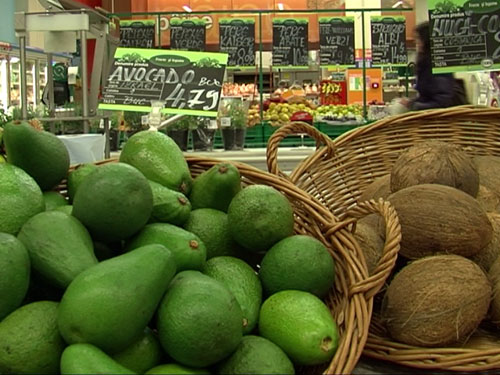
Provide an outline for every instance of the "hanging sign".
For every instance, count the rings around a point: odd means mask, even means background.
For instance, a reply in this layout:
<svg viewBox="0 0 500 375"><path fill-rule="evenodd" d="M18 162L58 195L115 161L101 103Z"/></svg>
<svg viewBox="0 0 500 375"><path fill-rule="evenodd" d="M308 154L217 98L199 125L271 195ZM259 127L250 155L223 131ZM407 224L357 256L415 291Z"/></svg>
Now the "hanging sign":
<svg viewBox="0 0 500 375"><path fill-rule="evenodd" d="M433 67L433 72L440 73L465 71L500 70L500 0L442 0L438 1L428 0L431 42L431 51Z"/></svg>
<svg viewBox="0 0 500 375"><path fill-rule="evenodd" d="M229 54L228 62L228 66L237 67L255 66L255 20L251 18L242 18L238 19L230 18L219 19L219 51Z"/></svg>
<svg viewBox="0 0 500 375"><path fill-rule="evenodd" d="M120 20L120 46L123 47L150 48L154 48L155 32L155 20Z"/></svg>
<svg viewBox="0 0 500 375"><path fill-rule="evenodd" d="M223 80L228 56L222 53L207 53L164 50L118 48L115 54L113 65L104 90L99 108L106 110L151 111L151 102L160 101L165 103L164 113L203 116L217 116Z"/></svg>
<svg viewBox="0 0 500 375"><path fill-rule="evenodd" d="M406 21L405 17L399 16L395 17L383 16L371 16L371 23L372 57L372 62L374 66L389 65L406 65L408 61L406 43Z"/></svg>
<svg viewBox="0 0 500 375"><path fill-rule="evenodd" d="M345 79L340 81L329 80L325 80L321 81L320 88L320 101L321 105L338 105L347 104L347 84Z"/></svg>
<svg viewBox="0 0 500 375"><path fill-rule="evenodd" d="M319 17L320 60L320 66L351 66L355 65L355 34L354 17Z"/></svg>
<svg viewBox="0 0 500 375"><path fill-rule="evenodd" d="M185 20L177 19L172 19L170 22L170 48L173 50L198 51L202 52L205 51L206 45L206 27L204 19L189 19Z"/></svg>
<svg viewBox="0 0 500 375"><path fill-rule="evenodd" d="M272 59L272 66L301 67L308 67L308 19L273 18L273 36Z"/></svg>

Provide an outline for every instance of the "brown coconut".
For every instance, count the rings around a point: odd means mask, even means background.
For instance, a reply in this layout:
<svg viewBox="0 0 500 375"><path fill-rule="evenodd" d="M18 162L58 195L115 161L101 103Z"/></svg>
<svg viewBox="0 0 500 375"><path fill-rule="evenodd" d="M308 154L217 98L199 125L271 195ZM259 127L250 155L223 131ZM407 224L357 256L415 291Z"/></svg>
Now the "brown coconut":
<svg viewBox="0 0 500 375"><path fill-rule="evenodd" d="M492 238L488 245L477 253L475 256L470 258L475 262L487 273L500 254L500 214L491 212L487 214L487 215L492 225L493 231Z"/></svg>
<svg viewBox="0 0 500 375"><path fill-rule="evenodd" d="M477 198L487 211L500 211L500 158L493 156L477 156L473 159L480 177L480 189Z"/></svg>
<svg viewBox="0 0 500 375"><path fill-rule="evenodd" d="M424 184L409 187L391 195L388 199L397 212L401 227L402 236L400 254L410 259L417 259L428 255L445 254L454 254L469 257L476 255L479 251L488 245L492 237L492 226L486 214L481 208L476 200L469 195L460 190L447 186L435 184ZM379 231L383 230L379 226Z"/></svg>
<svg viewBox="0 0 500 375"><path fill-rule="evenodd" d="M465 342L468 338L477 328L488 312L492 290L489 279L479 266L464 257L453 255L439 255L420 259L411 263L395 276L388 288L383 301L382 318L392 338L406 344L425 347L445 347L455 344Z"/></svg>
<svg viewBox="0 0 500 375"><path fill-rule="evenodd" d="M491 303L489 313L489 318L493 324L500 328L500 256L494 262L490 268L488 275L492 284L493 290Z"/></svg>
<svg viewBox="0 0 500 375"><path fill-rule="evenodd" d="M476 198L481 206L485 212L500 212L500 195L494 191L484 185L480 184L479 190L478 194Z"/></svg>
<svg viewBox="0 0 500 375"><path fill-rule="evenodd" d="M385 200L391 193L390 184L390 173L374 180L371 184L366 187L358 200L360 202L367 201L372 199L377 200L381 198Z"/></svg>
<svg viewBox="0 0 500 375"><path fill-rule="evenodd" d="M361 248L365 257L365 258L370 276L375 269L381 257L383 252L384 242L379 233L378 229L365 221L365 222L360 221L356 224L356 229L354 236Z"/></svg>
<svg viewBox="0 0 500 375"><path fill-rule="evenodd" d="M458 146L442 142L431 141L418 144L403 152L396 161L391 172L391 191L395 192L408 187L421 184L439 184L453 187L463 191L476 198L479 188L479 175L472 159L463 151Z"/></svg>

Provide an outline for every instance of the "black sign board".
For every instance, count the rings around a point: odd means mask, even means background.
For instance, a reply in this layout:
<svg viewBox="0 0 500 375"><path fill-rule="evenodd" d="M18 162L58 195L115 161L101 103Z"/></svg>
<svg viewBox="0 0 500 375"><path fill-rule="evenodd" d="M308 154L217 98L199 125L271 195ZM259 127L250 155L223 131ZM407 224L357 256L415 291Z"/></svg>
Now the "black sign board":
<svg viewBox="0 0 500 375"><path fill-rule="evenodd" d="M273 66L308 66L308 19L289 19L275 18L273 21L273 39L272 56Z"/></svg>
<svg viewBox="0 0 500 375"><path fill-rule="evenodd" d="M325 66L335 65L348 66L355 64L355 29L353 17L332 17L334 18L320 17L319 22L320 48L320 65Z"/></svg>
<svg viewBox="0 0 500 375"><path fill-rule="evenodd" d="M255 66L255 21L252 19L219 19L219 51L229 54L228 66Z"/></svg>
<svg viewBox="0 0 500 375"><path fill-rule="evenodd" d="M170 48L174 50L197 51L205 51L206 41L206 28L204 20L185 20L178 22L172 22L170 25Z"/></svg>
<svg viewBox="0 0 500 375"><path fill-rule="evenodd" d="M155 32L155 22L152 20L136 20L132 21L120 21L120 47L139 48L154 48Z"/></svg>
<svg viewBox="0 0 500 375"><path fill-rule="evenodd" d="M406 43L406 19L403 17L392 17L372 16L371 22L372 56L373 65L406 65L408 61Z"/></svg>
<svg viewBox="0 0 500 375"><path fill-rule="evenodd" d="M227 54L157 50L151 49L139 49L117 48L113 64L102 98L100 108L110 110L150 111L152 101L161 101L165 103L165 112L200 116L217 116L222 86L227 60Z"/></svg>
<svg viewBox="0 0 500 375"><path fill-rule="evenodd" d="M438 73L466 71L480 71L486 69L500 69L500 0L487 1L471 0L454 0L447 3L439 2L433 6L429 6L430 31L431 39L431 52L433 64L433 72Z"/></svg>

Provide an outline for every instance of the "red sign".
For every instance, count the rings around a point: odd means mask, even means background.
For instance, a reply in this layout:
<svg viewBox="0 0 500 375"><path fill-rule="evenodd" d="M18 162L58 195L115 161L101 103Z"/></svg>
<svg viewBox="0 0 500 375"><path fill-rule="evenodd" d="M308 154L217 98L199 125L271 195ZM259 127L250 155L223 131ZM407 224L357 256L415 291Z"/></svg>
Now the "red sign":
<svg viewBox="0 0 500 375"><path fill-rule="evenodd" d="M341 81L325 80L321 82L320 89L320 101L321 105L338 105L347 104L347 86L346 81Z"/></svg>

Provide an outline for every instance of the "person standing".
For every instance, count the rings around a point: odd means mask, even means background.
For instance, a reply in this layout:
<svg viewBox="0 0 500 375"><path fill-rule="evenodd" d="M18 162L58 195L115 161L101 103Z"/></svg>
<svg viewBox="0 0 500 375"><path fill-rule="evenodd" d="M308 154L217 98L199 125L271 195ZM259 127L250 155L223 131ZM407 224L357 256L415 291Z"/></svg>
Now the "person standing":
<svg viewBox="0 0 500 375"><path fill-rule="evenodd" d="M416 27L416 47L417 51L416 72L416 89L418 94L416 98L411 100L406 100L405 103L409 110L422 110L438 108L445 108L458 105L466 104L464 87L454 77L452 73L436 74L432 73L430 30L429 23L425 22L420 24Z"/></svg>

